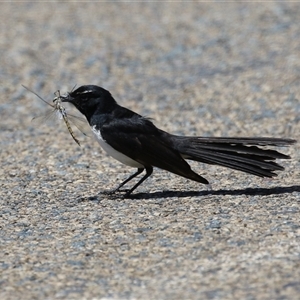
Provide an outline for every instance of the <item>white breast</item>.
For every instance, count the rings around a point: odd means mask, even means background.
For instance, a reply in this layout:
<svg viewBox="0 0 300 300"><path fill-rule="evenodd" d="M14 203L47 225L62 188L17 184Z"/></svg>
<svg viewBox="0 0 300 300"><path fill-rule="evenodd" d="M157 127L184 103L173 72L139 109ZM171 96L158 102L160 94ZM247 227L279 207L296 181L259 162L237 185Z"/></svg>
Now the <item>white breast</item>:
<svg viewBox="0 0 300 300"><path fill-rule="evenodd" d="M100 131L96 129L96 125L92 127L92 132L93 132L97 140L103 149L111 156L122 163L129 166L136 168L144 168L144 166L136 161L132 160L132 159L116 150L107 143L103 138Z"/></svg>

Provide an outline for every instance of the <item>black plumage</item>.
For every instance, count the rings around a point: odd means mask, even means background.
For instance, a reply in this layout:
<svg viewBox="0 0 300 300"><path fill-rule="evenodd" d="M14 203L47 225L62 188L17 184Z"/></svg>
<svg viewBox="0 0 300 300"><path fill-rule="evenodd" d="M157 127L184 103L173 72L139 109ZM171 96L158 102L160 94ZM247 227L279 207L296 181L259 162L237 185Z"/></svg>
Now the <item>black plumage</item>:
<svg viewBox="0 0 300 300"><path fill-rule="evenodd" d="M289 159L290 157L275 150L263 148L272 146L277 147L288 146L296 142L292 139L272 138L252 138L194 137L173 135L159 129L148 119L130 110L119 105L108 91L100 87L92 85L78 87L79 88L63 97L62 101L73 103L81 113L85 115L100 143L107 152L120 161L131 166L137 167L137 171L122 183L115 191L146 169L144 177L125 194L128 195L148 177L152 174L154 166L198 182L208 184L207 180L193 171L185 160L192 160L204 163L218 165L241 171L261 177L272 177L278 175L274 172L284 170L282 166L277 163L275 159Z"/></svg>

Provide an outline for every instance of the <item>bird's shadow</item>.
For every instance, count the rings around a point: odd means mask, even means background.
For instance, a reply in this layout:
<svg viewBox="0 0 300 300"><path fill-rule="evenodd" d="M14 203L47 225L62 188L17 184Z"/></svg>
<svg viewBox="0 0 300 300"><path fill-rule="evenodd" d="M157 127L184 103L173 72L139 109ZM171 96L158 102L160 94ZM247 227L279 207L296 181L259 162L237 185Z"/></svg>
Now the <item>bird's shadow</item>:
<svg viewBox="0 0 300 300"><path fill-rule="evenodd" d="M280 187L262 188L250 188L229 190L225 189L215 190L193 191L183 191L167 190L159 192L147 193L136 193L131 195L125 198L132 199L148 199L169 198L176 197L178 198L189 197L216 196L221 196L230 195L234 196L245 195L252 196L259 195L263 196L270 195L289 194L295 192L300 192L300 185L295 185L291 186ZM104 196L111 199L124 199L122 191L114 194L108 194L104 192L97 195L85 198L85 200L100 200L99 197Z"/></svg>

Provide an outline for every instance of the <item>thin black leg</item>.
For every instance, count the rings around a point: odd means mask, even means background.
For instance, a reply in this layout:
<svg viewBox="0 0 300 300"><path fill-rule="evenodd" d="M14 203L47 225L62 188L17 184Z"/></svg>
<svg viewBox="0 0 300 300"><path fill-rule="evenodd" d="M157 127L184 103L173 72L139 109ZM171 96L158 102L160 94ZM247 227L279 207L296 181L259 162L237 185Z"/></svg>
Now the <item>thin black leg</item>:
<svg viewBox="0 0 300 300"><path fill-rule="evenodd" d="M144 168L138 168L137 172L133 174L124 181L114 190L112 191L115 192L116 192L123 186L128 182L137 176L141 173L143 172Z"/></svg>
<svg viewBox="0 0 300 300"><path fill-rule="evenodd" d="M126 193L124 196L124 197L128 197L137 187L151 175L153 171L153 167L147 167L145 168L146 170L146 174L136 183L138 184L136 184L127 192ZM129 180L133 178L134 177L128 179L122 184L124 184L129 181ZM141 173L141 171L139 172L140 169L138 169L138 171L139 173L132 174L135 175L134 178L137 174Z"/></svg>

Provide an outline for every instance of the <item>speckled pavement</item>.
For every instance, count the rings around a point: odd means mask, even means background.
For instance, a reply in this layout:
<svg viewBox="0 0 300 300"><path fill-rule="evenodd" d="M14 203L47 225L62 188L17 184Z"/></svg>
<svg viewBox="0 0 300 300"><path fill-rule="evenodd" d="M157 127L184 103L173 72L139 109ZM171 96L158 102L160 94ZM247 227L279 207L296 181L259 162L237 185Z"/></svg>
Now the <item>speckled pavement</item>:
<svg viewBox="0 0 300 300"><path fill-rule="evenodd" d="M281 299L300 299L300 166L299 143L281 151L292 156L291 160L281 162L287 169L272 180L258 178L218 167L192 163L193 169L210 181L212 189L158 169L137 191L134 198L109 197L98 193L111 189L133 172L105 154L91 136L85 136L73 128L82 146L76 145L61 121L36 122L31 120L48 112L50 108L20 85L26 85L50 102L56 90L69 91L74 85L97 84L109 90L120 104L153 119L158 127L176 134L212 136L260 136L300 138L300 5L296 3L101 3L33 3L0 3L1 28L0 35L0 141L1 145L0 172L0 299ZM74 109L68 107L68 112L73 113Z"/></svg>

